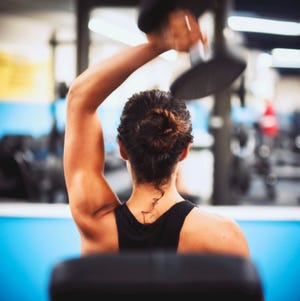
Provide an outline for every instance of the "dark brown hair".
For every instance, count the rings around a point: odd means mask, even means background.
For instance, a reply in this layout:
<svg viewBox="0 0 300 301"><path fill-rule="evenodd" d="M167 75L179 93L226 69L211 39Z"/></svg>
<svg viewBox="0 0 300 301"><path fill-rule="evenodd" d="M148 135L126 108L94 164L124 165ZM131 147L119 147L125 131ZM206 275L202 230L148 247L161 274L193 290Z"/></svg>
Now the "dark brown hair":
<svg viewBox="0 0 300 301"><path fill-rule="evenodd" d="M155 89L134 94L129 98L124 107L120 120L120 124L118 128L118 138L124 146L133 170L135 177L136 183L152 183L158 188L168 180L174 169L175 164L179 161L180 155L187 145L193 141L191 120L189 112L184 101L174 98L171 93Z"/></svg>

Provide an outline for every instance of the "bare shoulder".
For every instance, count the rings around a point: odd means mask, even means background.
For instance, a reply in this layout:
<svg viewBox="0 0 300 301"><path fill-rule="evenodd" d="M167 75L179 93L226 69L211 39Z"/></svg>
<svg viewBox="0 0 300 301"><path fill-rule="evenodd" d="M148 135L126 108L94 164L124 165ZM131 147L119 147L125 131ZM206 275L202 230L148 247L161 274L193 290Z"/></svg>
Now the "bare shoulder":
<svg viewBox="0 0 300 301"><path fill-rule="evenodd" d="M190 212L185 221L180 235L180 239L178 249L179 251L188 252L199 252L222 253L237 255L248 257L251 255L250 254L247 240L242 230L236 221L227 217L209 212L202 208L196 207Z"/></svg>

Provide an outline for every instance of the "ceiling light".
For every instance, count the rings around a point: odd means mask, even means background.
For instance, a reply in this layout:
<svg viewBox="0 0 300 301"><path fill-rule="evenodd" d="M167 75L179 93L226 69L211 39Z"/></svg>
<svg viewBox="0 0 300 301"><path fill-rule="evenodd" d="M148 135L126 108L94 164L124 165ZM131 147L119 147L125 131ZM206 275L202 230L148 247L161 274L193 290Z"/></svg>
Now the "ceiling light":
<svg viewBox="0 0 300 301"><path fill-rule="evenodd" d="M258 63L262 66L276 68L300 68L300 50L296 49L292 49L276 48L271 51L271 54L265 53L261 53L258 57Z"/></svg>
<svg viewBox="0 0 300 301"><path fill-rule="evenodd" d="M296 49L280 48L274 48L272 51L272 55L274 60L280 61L282 62L286 62L286 64L293 64L293 65L297 64L299 69L300 67L300 49Z"/></svg>
<svg viewBox="0 0 300 301"><path fill-rule="evenodd" d="M230 16L228 19L228 25L232 30L246 32L252 32L270 34L278 35L299 36L300 34L300 23L296 22L291 22L275 20L260 18L249 17L237 16Z"/></svg>
<svg viewBox="0 0 300 301"><path fill-rule="evenodd" d="M300 68L300 50L298 49L297 49L276 48L272 50L273 63L273 67L274 65L278 67L283 66L281 67L292 68Z"/></svg>

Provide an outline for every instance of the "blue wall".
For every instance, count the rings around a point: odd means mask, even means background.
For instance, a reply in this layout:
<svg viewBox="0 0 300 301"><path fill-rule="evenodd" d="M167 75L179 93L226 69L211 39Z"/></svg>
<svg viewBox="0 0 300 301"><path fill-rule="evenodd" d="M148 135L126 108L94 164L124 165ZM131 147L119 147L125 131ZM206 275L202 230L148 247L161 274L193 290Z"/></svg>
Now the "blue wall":
<svg viewBox="0 0 300 301"><path fill-rule="evenodd" d="M11 102L0 101L0 139L4 134L17 135L31 135L34 137L39 137L43 135L48 134L51 129L53 122L53 113L56 116L58 129L62 131L65 127L66 103L65 99L57 99L54 103L44 102L39 103L35 102Z"/></svg>
<svg viewBox="0 0 300 301"><path fill-rule="evenodd" d="M6 134L15 135L13 134L27 135L31 135L35 137L38 137L43 135L49 133L52 124L51 113L49 103L10 103L0 102L0 138Z"/></svg>
<svg viewBox="0 0 300 301"><path fill-rule="evenodd" d="M38 138L49 133L53 124L53 116L56 116L57 126L59 131L64 131L66 119L66 99L57 99L54 103L44 102L39 103L35 102L11 102L0 101L0 139L5 135L30 135L36 138ZM105 148L107 152L112 152L119 149L116 142L117 132L117 128L119 124L119 119L121 114L122 106L116 107L105 103L99 108L98 113L104 125ZM208 112L203 106L196 102L192 102L187 105L191 111L193 126L194 129L201 129L208 132Z"/></svg>
<svg viewBox="0 0 300 301"><path fill-rule="evenodd" d="M265 297L265 301L300 301L300 221L290 221L238 221L243 230L248 240L252 257L261 275L263 281Z"/></svg>
<svg viewBox="0 0 300 301"><path fill-rule="evenodd" d="M55 263L63 259L79 255L80 245L78 233L72 219L68 218L39 218L1 217L0 222L0 301L48 301L48 283L51 269ZM265 295L265 301L300 301L300 222L292 221L238 221L247 237L253 259L262 278Z"/></svg>
<svg viewBox="0 0 300 301"><path fill-rule="evenodd" d="M79 237L75 225L71 219L51 218L22 218L18 217L14 218L6 217L1 217L0 222L0 301L43 301L48 300L47 291L47 287L48 279L51 268L54 263L69 256L75 256L79 255Z"/></svg>

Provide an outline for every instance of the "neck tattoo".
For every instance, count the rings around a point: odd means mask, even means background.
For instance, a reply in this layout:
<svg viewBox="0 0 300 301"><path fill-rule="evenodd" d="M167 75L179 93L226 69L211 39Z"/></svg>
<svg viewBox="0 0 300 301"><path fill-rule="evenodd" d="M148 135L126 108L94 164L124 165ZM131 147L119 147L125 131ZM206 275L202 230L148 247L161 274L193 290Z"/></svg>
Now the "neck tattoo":
<svg viewBox="0 0 300 301"><path fill-rule="evenodd" d="M154 214L157 210L156 211L155 207L164 194L163 190L161 193L162 193L160 197L158 198L153 198L153 201L152 201L150 210L146 211L141 211L141 212L143 216L143 222L144 224L148 224L151 223L151 219L154 215ZM147 223L146 219L150 220Z"/></svg>

